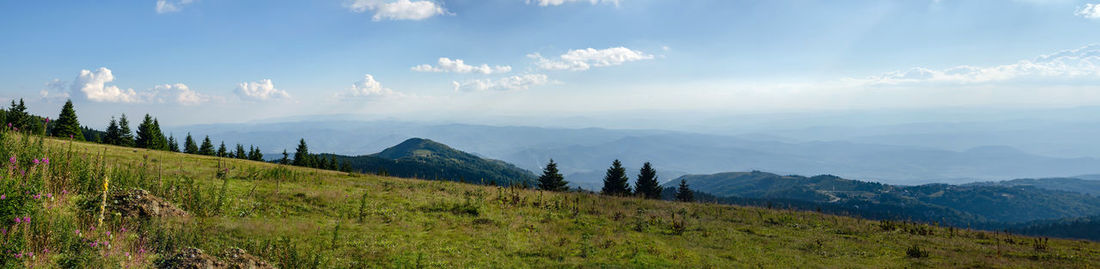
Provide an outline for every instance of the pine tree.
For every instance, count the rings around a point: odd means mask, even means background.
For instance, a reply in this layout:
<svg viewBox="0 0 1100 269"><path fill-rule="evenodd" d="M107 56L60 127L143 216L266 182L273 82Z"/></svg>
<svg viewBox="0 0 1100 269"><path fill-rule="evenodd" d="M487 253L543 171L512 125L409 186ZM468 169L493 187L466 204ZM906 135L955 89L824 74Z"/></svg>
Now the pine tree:
<svg viewBox="0 0 1100 269"><path fill-rule="evenodd" d="M199 153L199 149L195 141L192 137L190 133L188 133L185 139L184 150L185 153L192 154L197 154Z"/></svg>
<svg viewBox="0 0 1100 269"><path fill-rule="evenodd" d="M282 154L282 158L280 160L280 164L285 164L283 165L289 164L289 157L288 153L286 149L285 148Z"/></svg>
<svg viewBox="0 0 1100 269"><path fill-rule="evenodd" d="M297 148L294 156L293 165L298 166L310 166L309 158L311 156L308 150L306 143L303 137L300 141L300 143Z"/></svg>
<svg viewBox="0 0 1100 269"><path fill-rule="evenodd" d="M136 132L135 146L139 148L155 149L155 140L156 134L154 134L153 125L153 119L149 114L145 114L143 121L140 123Z"/></svg>
<svg viewBox="0 0 1100 269"><path fill-rule="evenodd" d="M121 140L121 133L117 122L113 116L112 116L108 126L102 142L105 144L114 145L119 145Z"/></svg>
<svg viewBox="0 0 1100 269"><path fill-rule="evenodd" d="M119 121L120 130L119 141L117 145L131 147L135 146L135 143L133 135L129 126L129 122L125 114L122 114Z"/></svg>
<svg viewBox="0 0 1100 269"><path fill-rule="evenodd" d="M626 175L625 170L620 161L616 159L606 173L604 180L604 185L601 192L606 195L626 196L631 194L631 190L629 184L629 180Z"/></svg>
<svg viewBox="0 0 1100 269"><path fill-rule="evenodd" d="M263 161L263 154L262 154L260 149L257 147L250 146L250 149L248 157L249 160L258 161Z"/></svg>
<svg viewBox="0 0 1100 269"><path fill-rule="evenodd" d="M180 152L180 148L177 142L174 138L174 136L170 135L167 141L168 145L168 150L172 152Z"/></svg>
<svg viewBox="0 0 1100 269"><path fill-rule="evenodd" d="M64 105L56 121L52 130L52 136L59 137L65 138L70 137L75 140L79 141L83 141L84 139L83 133L81 128L74 108L71 100L68 100Z"/></svg>
<svg viewBox="0 0 1100 269"><path fill-rule="evenodd" d="M210 156L214 156L216 152L215 151L214 147L211 140L210 140L209 136L205 136L204 140L199 148L199 154L204 155Z"/></svg>
<svg viewBox="0 0 1100 269"><path fill-rule="evenodd" d="M227 157L228 155L228 151L225 145L224 140L220 145L217 152L217 156L220 157Z"/></svg>
<svg viewBox="0 0 1100 269"><path fill-rule="evenodd" d="M635 192L642 195L648 199L660 199L663 189L659 184L657 177L656 170L652 167L650 162L646 162L640 170L638 176L637 180L635 183Z"/></svg>
<svg viewBox="0 0 1100 269"><path fill-rule="evenodd" d="M17 104L14 99L11 102L11 106L6 114L6 120L10 127L15 128L22 130L27 130L26 126L29 120L29 115L26 111L26 107L24 102L22 97Z"/></svg>
<svg viewBox="0 0 1100 269"><path fill-rule="evenodd" d="M238 143L236 146L235 152L233 157L235 158L242 159L247 159L247 156L244 148L243 145Z"/></svg>
<svg viewBox="0 0 1100 269"><path fill-rule="evenodd" d="M155 149L162 150L169 150L168 141L160 128L158 119L154 118L152 128L154 136L155 134L154 141Z"/></svg>
<svg viewBox="0 0 1100 269"><path fill-rule="evenodd" d="M329 170L338 170L339 168L335 155L330 155L329 161L327 166Z"/></svg>
<svg viewBox="0 0 1100 269"><path fill-rule="evenodd" d="M681 183L680 183L675 197L678 201L685 202L694 202L694 194L684 179L681 179Z"/></svg>
<svg viewBox="0 0 1100 269"><path fill-rule="evenodd" d="M352 171L352 169L349 161L345 160L342 163L341 161L340 170L341 171L351 173Z"/></svg>
<svg viewBox="0 0 1100 269"><path fill-rule="evenodd" d="M557 168L557 164L551 158L549 162L545 167L542 175L538 179L538 188L543 190L552 191L564 191L568 190L567 182L564 179Z"/></svg>

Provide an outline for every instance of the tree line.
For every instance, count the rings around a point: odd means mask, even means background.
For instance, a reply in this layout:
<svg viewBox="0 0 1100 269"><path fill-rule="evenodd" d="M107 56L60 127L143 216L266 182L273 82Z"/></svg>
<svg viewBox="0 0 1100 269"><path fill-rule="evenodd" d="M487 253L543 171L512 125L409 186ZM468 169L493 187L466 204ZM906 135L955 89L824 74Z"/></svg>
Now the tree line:
<svg viewBox="0 0 1100 269"><path fill-rule="evenodd" d="M626 171L621 162L617 158L607 170L603 182L603 186L600 193L604 195L617 196L629 196L633 195L649 199L661 199L661 193L665 190L659 183L656 171L650 162L645 162L639 172L633 188L630 186ZM550 159L549 163L544 167L542 175L538 178L537 187L542 190L562 192L569 190L568 183L558 169L554 160ZM689 187L686 181L682 179L676 190L675 200L686 202L694 202L694 193Z"/></svg>

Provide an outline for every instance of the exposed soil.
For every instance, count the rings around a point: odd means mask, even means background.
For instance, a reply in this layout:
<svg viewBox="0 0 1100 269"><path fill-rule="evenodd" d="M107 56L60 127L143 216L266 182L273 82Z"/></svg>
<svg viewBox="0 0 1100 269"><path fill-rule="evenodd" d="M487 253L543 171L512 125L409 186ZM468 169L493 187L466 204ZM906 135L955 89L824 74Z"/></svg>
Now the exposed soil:
<svg viewBox="0 0 1100 269"><path fill-rule="evenodd" d="M194 248L186 248L179 251L175 254L157 262L157 268L168 269L273 269L274 267L261 259L251 255L241 249L235 248L231 248L224 251L220 259L206 254L200 249Z"/></svg>

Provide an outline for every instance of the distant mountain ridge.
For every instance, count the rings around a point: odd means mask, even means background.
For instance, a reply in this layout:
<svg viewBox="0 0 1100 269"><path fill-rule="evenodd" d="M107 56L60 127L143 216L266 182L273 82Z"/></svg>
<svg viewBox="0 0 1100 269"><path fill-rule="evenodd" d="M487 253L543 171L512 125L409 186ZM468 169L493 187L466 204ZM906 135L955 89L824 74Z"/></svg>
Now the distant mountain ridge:
<svg viewBox="0 0 1100 269"><path fill-rule="evenodd" d="M671 187L682 179L687 181L692 188L730 201L758 200L795 201L823 205L858 208L890 206L896 210L909 211L902 215L914 220L949 223L955 225L1000 224L1086 216L1100 214L1100 198L1081 193L1042 189L1031 186L1002 186L931 184L912 186L901 186L851 180L829 175L806 177L793 175L785 176L755 171L723 173L707 175L686 175L667 183L665 187ZM883 212L863 212L852 210L856 214L879 214Z"/></svg>
<svg viewBox="0 0 1100 269"><path fill-rule="evenodd" d="M1055 190L1083 193L1093 195L1100 195L1100 180L1090 179L1084 179L1089 176L1083 176L1081 177L1055 178L1025 179L1017 179L1004 181L990 182L979 182L964 184L970 186L1030 186L1042 189Z"/></svg>
<svg viewBox="0 0 1100 269"><path fill-rule="evenodd" d="M517 185L533 186L535 181L535 175L531 172L502 161L482 158L475 155L452 148L446 145L428 139L412 138L372 155L351 156L327 154L321 154L322 158L334 157L340 162L348 162L352 170L360 172L384 174L392 176L469 182L500 185L504 186Z"/></svg>

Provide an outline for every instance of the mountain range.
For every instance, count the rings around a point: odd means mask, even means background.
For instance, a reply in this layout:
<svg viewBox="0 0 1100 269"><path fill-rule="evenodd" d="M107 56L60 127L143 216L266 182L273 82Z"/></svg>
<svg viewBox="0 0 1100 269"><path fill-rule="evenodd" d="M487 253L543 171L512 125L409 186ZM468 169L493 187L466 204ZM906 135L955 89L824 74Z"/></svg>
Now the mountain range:
<svg viewBox="0 0 1100 269"><path fill-rule="evenodd" d="M528 171L502 161L482 158L427 139L413 138L374 154L355 156L349 156L329 154L320 154L323 159L334 158L340 163L347 162L353 171L360 172L389 175L399 177L457 181L482 184L491 184L501 186L521 185L530 186L535 186L535 175Z"/></svg>

